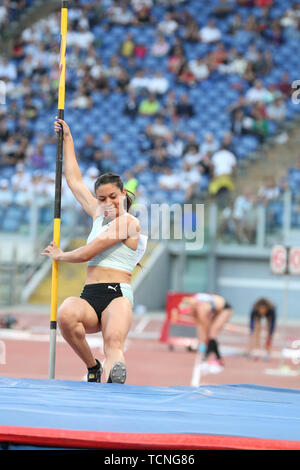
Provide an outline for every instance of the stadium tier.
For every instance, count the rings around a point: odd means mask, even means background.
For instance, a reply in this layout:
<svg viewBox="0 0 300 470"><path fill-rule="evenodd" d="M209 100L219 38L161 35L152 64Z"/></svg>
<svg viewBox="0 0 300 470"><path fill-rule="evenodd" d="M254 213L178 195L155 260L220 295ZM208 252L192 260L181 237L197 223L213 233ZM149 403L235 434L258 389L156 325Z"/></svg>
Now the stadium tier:
<svg viewBox="0 0 300 470"><path fill-rule="evenodd" d="M117 2L105 0L100 4L94 1L77 1L70 8L68 31L66 96L65 118L71 128L81 168L84 175L94 166L101 172L112 170L123 175L128 168L134 172L145 200L156 202L182 203L187 201L187 189L191 183L197 197L203 200L209 192L212 175L201 162L207 153L203 148L207 134L212 134L215 146L208 149L209 159L225 144L239 162L245 161L269 139L280 135L288 124L294 120L300 108L291 98L291 83L299 78L300 68L298 59L299 29L292 17L288 13L295 3L291 0L273 1L269 9L256 6L257 2L228 2L235 7L222 15L218 9L219 1L203 1L149 2L149 11L144 19L139 18L138 2L127 2L123 14ZM6 59L1 57L0 77L6 84L5 104L1 105L0 177L6 188L0 188L1 217L1 231L18 231L25 217L18 208L20 201L12 181L18 163L23 162L30 178L39 170L43 177L55 170L56 143L52 133L57 106L58 53L57 49L59 30L58 14L54 12L47 21L42 19L24 31ZM173 191L160 183L168 167L179 180L187 170L182 166L191 134L195 135L195 143L199 151L199 158L189 162L187 180ZM87 134L94 136L91 148L100 152L98 157L85 151ZM274 224L280 224L281 202L275 201L272 209L275 213ZM284 119L274 118L274 104L279 99ZM11 9L5 14L2 10L3 22L14 19L19 12ZM299 193L298 180L291 171L290 183L294 192ZM296 208L292 216L292 226L299 226L299 216ZM52 208L43 211L44 220L51 220ZM242 122L236 123L236 112L242 110ZM284 89L283 75L290 85L290 90ZM13 190L12 200L7 204L7 192ZM155 105L149 105L148 97L152 94ZM191 107L180 106L183 98ZM259 93L256 88L257 80L261 81ZM230 142L224 142L228 133Z"/></svg>

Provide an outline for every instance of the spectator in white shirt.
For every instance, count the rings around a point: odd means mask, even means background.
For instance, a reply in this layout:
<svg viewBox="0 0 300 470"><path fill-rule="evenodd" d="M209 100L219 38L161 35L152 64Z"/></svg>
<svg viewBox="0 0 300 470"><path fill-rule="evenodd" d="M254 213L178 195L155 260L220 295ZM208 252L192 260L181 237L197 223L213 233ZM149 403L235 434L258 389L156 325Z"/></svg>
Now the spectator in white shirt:
<svg viewBox="0 0 300 470"><path fill-rule="evenodd" d="M158 181L158 185L160 189L169 190L177 190L181 188L181 180L180 175L176 174L172 172L171 168L167 167L166 167L163 174L159 176Z"/></svg>
<svg viewBox="0 0 300 470"><path fill-rule="evenodd" d="M28 53L20 64L19 68L21 73L22 73L27 77L31 78L34 72L38 66L38 62L36 58L30 53Z"/></svg>
<svg viewBox="0 0 300 470"><path fill-rule="evenodd" d="M258 192L258 196L262 202L266 204L271 201L274 200L278 199L280 195L280 191L279 187L275 182L274 178L269 176L266 180L266 184L260 188Z"/></svg>
<svg viewBox="0 0 300 470"><path fill-rule="evenodd" d="M100 79L102 76L107 74L107 69L103 64L101 58L97 58L96 61L96 63L91 67L90 72L91 77L96 80Z"/></svg>
<svg viewBox="0 0 300 470"><path fill-rule="evenodd" d="M86 172L83 178L84 183L88 189L92 192L90 193L94 194L94 185L99 175L99 170L95 167L90 167Z"/></svg>
<svg viewBox="0 0 300 470"><path fill-rule="evenodd" d="M189 67L191 71L198 81L202 80L206 80L209 76L210 72L208 67L204 59L200 57L197 57L199 58L190 61L189 63Z"/></svg>
<svg viewBox="0 0 300 470"><path fill-rule="evenodd" d="M219 150L213 154L211 161L213 168L213 176L214 178L225 175L233 175L236 168L237 161L235 155L224 147Z"/></svg>
<svg viewBox="0 0 300 470"><path fill-rule="evenodd" d="M174 20L172 14L170 13L166 13L163 20L158 25L158 30L161 34L169 36L174 34L178 27L178 23Z"/></svg>
<svg viewBox="0 0 300 470"><path fill-rule="evenodd" d="M184 144L183 140L177 136L173 134L171 134L166 138L167 144L167 154L169 157L178 158L182 157L183 154Z"/></svg>
<svg viewBox="0 0 300 470"><path fill-rule="evenodd" d="M122 25L129 25L134 23L135 21L135 17L133 13L129 10L127 9L126 4L127 3L123 3L119 6L115 5L109 10L108 15L109 18L112 23Z"/></svg>
<svg viewBox="0 0 300 470"><path fill-rule="evenodd" d="M253 103L258 102L262 102L267 103L272 101L273 97L272 93L265 88L262 81L258 79L254 81L254 86L250 88L247 92L245 97L249 102Z"/></svg>
<svg viewBox="0 0 300 470"><path fill-rule="evenodd" d="M245 55L245 59L250 62L254 64L259 58L259 50L258 50L256 45L254 44L250 44L248 49Z"/></svg>
<svg viewBox="0 0 300 470"><path fill-rule="evenodd" d="M169 86L169 82L163 75L161 71L157 71L155 74L149 81L147 88L150 93L155 93L153 94L161 95L165 94L168 90Z"/></svg>
<svg viewBox="0 0 300 470"><path fill-rule="evenodd" d="M25 206L29 204L31 200L29 190L31 183L31 177L26 171L25 173L24 165L20 163L16 165L16 172L12 178L12 189L16 195L14 200L17 205Z"/></svg>
<svg viewBox="0 0 300 470"><path fill-rule="evenodd" d="M276 97L274 101L267 106L267 118L280 124L284 122L286 117L286 110L287 112L285 100L280 96L281 97Z"/></svg>
<svg viewBox="0 0 300 470"><path fill-rule="evenodd" d="M164 124L164 121L162 116L157 116L154 122L148 126L147 125L146 133L150 138L161 137L165 139L168 139L172 133L168 126Z"/></svg>
<svg viewBox="0 0 300 470"><path fill-rule="evenodd" d="M137 94L142 91L144 90L148 90L149 85L150 81L150 78L146 77L145 72L144 70L140 69L136 74L130 81L129 85L129 89L136 93Z"/></svg>
<svg viewBox="0 0 300 470"><path fill-rule="evenodd" d="M236 172L236 168L237 162L235 155L226 148L226 146L222 146L211 158L211 163L212 179L209 185L209 194L217 197L217 203L220 208L225 208L228 204L228 199L230 192L234 190L234 177Z"/></svg>
<svg viewBox="0 0 300 470"><path fill-rule="evenodd" d="M1 7L0 5L0 26L4 25L7 19L7 11L6 7L2 5Z"/></svg>
<svg viewBox="0 0 300 470"><path fill-rule="evenodd" d="M249 188L245 188L242 194L235 199L232 209L228 206L222 213L224 219L221 223L224 229L224 225L227 226L227 230L232 231L240 243L253 243L255 240L257 217L257 198L253 196L252 192Z"/></svg>
<svg viewBox="0 0 300 470"><path fill-rule="evenodd" d="M168 54L170 47L170 46L166 40L163 35L159 34L157 37L156 41L154 43L151 50L151 54L155 57L164 57Z"/></svg>
<svg viewBox="0 0 300 470"><path fill-rule="evenodd" d="M185 162L183 166L183 168L180 174L181 183L180 185L181 189L185 191L185 195L184 200L187 201L191 200L192 197L196 188L199 187L201 180L201 173L198 166L194 166L186 162Z"/></svg>
<svg viewBox="0 0 300 470"><path fill-rule="evenodd" d="M134 11L138 12L139 11L143 8L145 7L150 8L153 6L153 0L131 0L131 4L134 10Z"/></svg>
<svg viewBox="0 0 300 470"><path fill-rule="evenodd" d="M214 153L219 149L220 145L218 141L217 141L212 133L206 133L204 138L204 142L201 144L200 149L200 153L203 155L209 153Z"/></svg>
<svg viewBox="0 0 300 470"><path fill-rule="evenodd" d="M14 63L9 61L8 59L9 58L4 56L0 61L0 79L7 78L7 79L12 81L16 79L17 77L17 71L16 67Z"/></svg>
<svg viewBox="0 0 300 470"><path fill-rule="evenodd" d="M236 220L240 221L244 218L246 214L252 207L252 196L251 192L249 188L245 188L242 195L238 196L235 200L233 208L233 216Z"/></svg>
<svg viewBox="0 0 300 470"><path fill-rule="evenodd" d="M216 27L216 23L214 19L211 19L208 23L207 25L200 29L200 33L201 41L205 43L214 43L220 41L222 36L221 31Z"/></svg>
<svg viewBox="0 0 300 470"><path fill-rule="evenodd" d="M183 160L185 164L191 165L195 165L201 161L201 153L195 148L197 147L191 147L189 151L185 154Z"/></svg>
<svg viewBox="0 0 300 470"><path fill-rule="evenodd" d="M78 28L80 30L73 32L72 36L71 45L77 46L81 49L88 50L93 44L95 39L93 33L82 28ZM68 36L68 42L70 42L70 38Z"/></svg>
<svg viewBox="0 0 300 470"><path fill-rule="evenodd" d="M83 85L81 86L76 93L75 97L74 98L70 103L70 107L72 108L79 109L89 109L93 106L93 102L91 97L87 95Z"/></svg>
<svg viewBox="0 0 300 470"><path fill-rule="evenodd" d="M43 207L47 205L50 201L49 194L48 194L43 175L40 171L36 171L32 176L28 190L28 194L30 201L35 203L38 207Z"/></svg>
<svg viewBox="0 0 300 470"><path fill-rule="evenodd" d="M27 190L31 180L30 176L25 170L24 164L20 163L16 165L16 171L12 178L12 187L13 191L23 190Z"/></svg>
<svg viewBox="0 0 300 470"><path fill-rule="evenodd" d="M9 181L6 179L1 179L0 182L0 207L7 207L12 203L13 199L13 194L9 187Z"/></svg>

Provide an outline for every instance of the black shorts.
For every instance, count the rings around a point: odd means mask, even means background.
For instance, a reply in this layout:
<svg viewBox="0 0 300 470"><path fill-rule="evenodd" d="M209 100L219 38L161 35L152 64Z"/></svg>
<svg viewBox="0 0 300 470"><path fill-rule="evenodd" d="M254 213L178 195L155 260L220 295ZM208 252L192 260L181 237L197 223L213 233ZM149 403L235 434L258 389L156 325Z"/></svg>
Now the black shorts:
<svg viewBox="0 0 300 470"><path fill-rule="evenodd" d="M88 302L94 309L97 315L100 322L101 322L101 315L103 311L110 303L114 299L120 297L124 297L119 283L97 283L95 284L86 284L84 287L80 297Z"/></svg>

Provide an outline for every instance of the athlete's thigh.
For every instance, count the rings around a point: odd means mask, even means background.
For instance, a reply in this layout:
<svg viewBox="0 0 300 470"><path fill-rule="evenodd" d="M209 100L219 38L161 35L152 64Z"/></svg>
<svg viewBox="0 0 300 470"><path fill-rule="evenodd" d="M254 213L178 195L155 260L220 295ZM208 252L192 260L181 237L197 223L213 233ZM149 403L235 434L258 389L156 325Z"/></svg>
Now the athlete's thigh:
<svg viewBox="0 0 300 470"><path fill-rule="evenodd" d="M66 321L70 318L70 321L74 320L82 323L87 333L95 333L101 331L101 325L95 310L87 301L81 298L77 297L69 297L60 305L59 310L59 317L64 317Z"/></svg>
<svg viewBox="0 0 300 470"><path fill-rule="evenodd" d="M207 302L203 302L197 306L195 313L195 319L197 323L206 326L211 322L211 307L209 303Z"/></svg>
<svg viewBox="0 0 300 470"><path fill-rule="evenodd" d="M228 321L232 314L232 310L230 309L225 309L216 315L212 322L210 331L216 333L217 335Z"/></svg>
<svg viewBox="0 0 300 470"><path fill-rule="evenodd" d="M131 326L132 320L132 307L130 302L127 298L123 297L119 297L111 301L110 303L102 313L101 317L101 321L102 333L104 340L113 334L119 334L123 341L124 341L128 333Z"/></svg>

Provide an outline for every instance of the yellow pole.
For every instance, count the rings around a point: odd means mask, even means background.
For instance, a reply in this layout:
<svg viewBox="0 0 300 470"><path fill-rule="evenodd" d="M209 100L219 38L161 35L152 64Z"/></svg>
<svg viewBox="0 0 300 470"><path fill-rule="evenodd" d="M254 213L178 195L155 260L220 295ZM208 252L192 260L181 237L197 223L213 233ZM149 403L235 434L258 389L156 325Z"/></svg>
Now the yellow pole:
<svg viewBox="0 0 300 470"><path fill-rule="evenodd" d="M57 310L58 288L58 262L53 260L52 265L51 305L50 326L49 370L49 379L55 378L56 337L57 323ZM53 240L59 247L60 241L61 206L62 162L63 164L63 132L62 129L58 134L57 141L56 164L55 196L53 230ZM61 14L61 38L60 61L60 76L58 92L58 119L64 119L65 95L66 54L67 36L67 18L68 14L67 1L62 1Z"/></svg>

